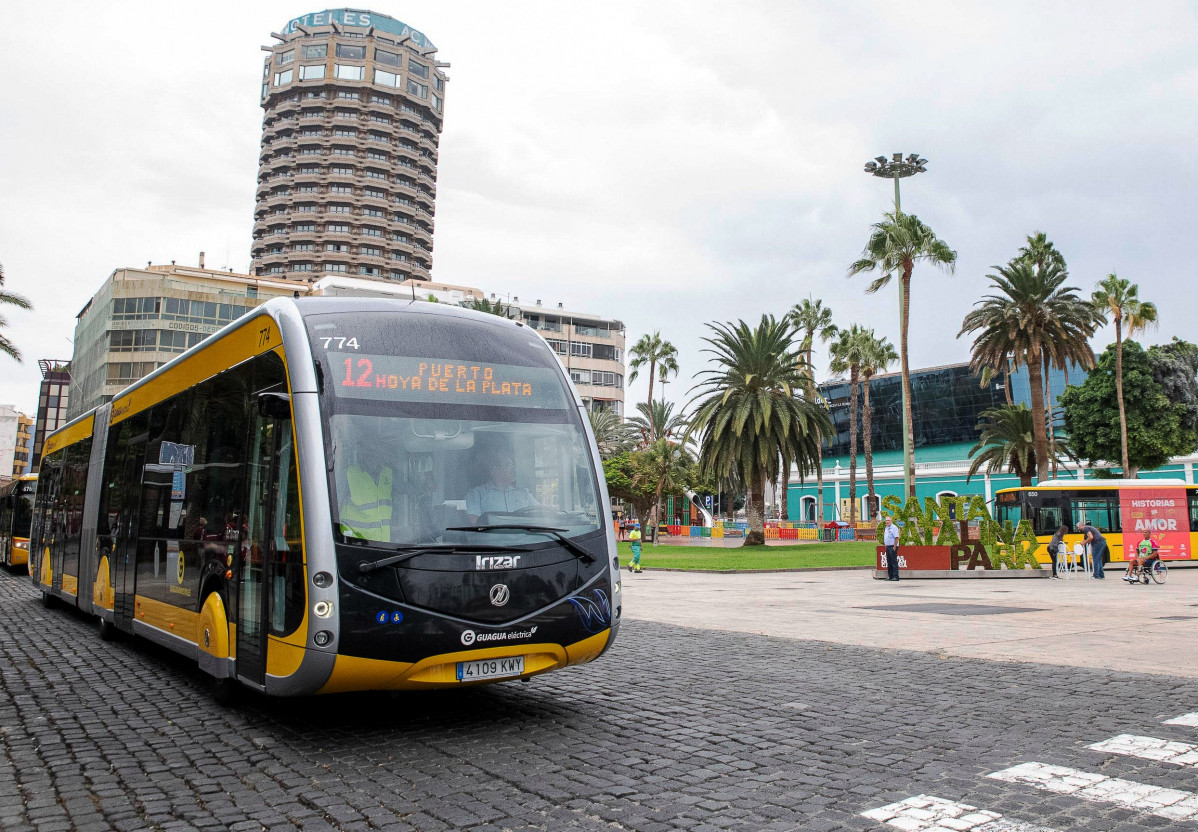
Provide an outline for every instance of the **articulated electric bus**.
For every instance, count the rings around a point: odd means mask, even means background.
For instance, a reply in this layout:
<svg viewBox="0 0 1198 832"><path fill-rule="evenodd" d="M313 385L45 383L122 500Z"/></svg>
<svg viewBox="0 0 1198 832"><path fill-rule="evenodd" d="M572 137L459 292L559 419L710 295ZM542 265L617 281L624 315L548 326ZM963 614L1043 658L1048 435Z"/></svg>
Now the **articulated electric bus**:
<svg viewBox="0 0 1198 832"><path fill-rule="evenodd" d="M20 475L0 488L0 564L12 569L26 566L28 562L28 546L37 476L33 475Z"/></svg>
<svg viewBox="0 0 1198 832"><path fill-rule="evenodd" d="M41 465L31 539L30 573L47 604L66 603L98 617L103 639L121 632L145 637L195 659L222 698L241 684L272 695L448 687L526 677L597 658L615 639L621 613L619 566L598 453L580 402L554 353L535 331L500 317L424 302L353 298L271 299L47 439Z"/></svg>

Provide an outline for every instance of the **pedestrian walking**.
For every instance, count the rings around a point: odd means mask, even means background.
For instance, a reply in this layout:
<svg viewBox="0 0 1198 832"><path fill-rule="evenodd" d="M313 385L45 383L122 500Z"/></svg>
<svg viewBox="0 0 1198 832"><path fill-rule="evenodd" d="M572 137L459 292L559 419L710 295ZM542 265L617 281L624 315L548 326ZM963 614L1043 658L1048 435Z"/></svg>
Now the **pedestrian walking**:
<svg viewBox="0 0 1198 832"><path fill-rule="evenodd" d="M1107 543L1100 530L1083 519L1078 521L1077 525L1080 533L1084 536L1084 542L1089 545L1093 567L1092 574L1095 579L1104 579L1104 567L1107 550Z"/></svg>
<svg viewBox="0 0 1198 832"><path fill-rule="evenodd" d="M884 543L888 577L889 581L899 581L898 547L899 533L899 528L893 524L893 519L890 515L886 515L884 521Z"/></svg>
<svg viewBox="0 0 1198 832"><path fill-rule="evenodd" d="M1047 551L1051 558L1052 578L1059 578L1058 569L1058 559L1064 552L1064 544L1063 539L1070 529L1067 525L1062 524L1053 535L1047 547Z"/></svg>
<svg viewBox="0 0 1198 832"><path fill-rule="evenodd" d="M634 522L632 529L629 534L629 538L631 542L632 560L629 565L630 572L639 573L642 571L640 562L642 549L641 544L641 535L639 522Z"/></svg>

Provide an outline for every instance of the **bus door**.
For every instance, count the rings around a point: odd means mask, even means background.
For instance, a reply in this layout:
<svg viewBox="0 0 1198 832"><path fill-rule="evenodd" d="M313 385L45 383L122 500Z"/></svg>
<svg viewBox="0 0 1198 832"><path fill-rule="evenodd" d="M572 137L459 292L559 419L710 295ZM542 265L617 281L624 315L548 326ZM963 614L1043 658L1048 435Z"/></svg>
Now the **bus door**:
<svg viewBox="0 0 1198 832"><path fill-rule="evenodd" d="M135 616L135 583L139 509L143 484L148 418L145 414L139 414L122 423L120 439L123 448L118 447L114 469L117 476L112 483L105 486L118 491L108 521L113 539L112 568L114 599L114 622L119 629L131 633Z"/></svg>
<svg viewBox="0 0 1198 832"><path fill-rule="evenodd" d="M239 600L237 614L237 673L240 678L258 685L265 682L268 624L271 614L271 566L277 558L278 543L275 528L281 518L276 517L279 491L279 455L285 439L290 440L289 401L284 394L264 393L259 396L251 430L247 532L239 547Z"/></svg>

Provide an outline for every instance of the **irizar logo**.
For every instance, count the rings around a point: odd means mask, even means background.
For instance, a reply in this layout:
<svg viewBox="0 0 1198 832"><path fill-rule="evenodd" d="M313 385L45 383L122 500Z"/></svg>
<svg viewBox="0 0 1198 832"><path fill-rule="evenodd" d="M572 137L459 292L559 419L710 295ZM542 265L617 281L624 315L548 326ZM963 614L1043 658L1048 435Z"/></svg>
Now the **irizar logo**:
<svg viewBox="0 0 1198 832"><path fill-rule="evenodd" d="M476 556L475 563L476 570L507 569L513 569L518 567L521 556Z"/></svg>
<svg viewBox="0 0 1198 832"><path fill-rule="evenodd" d="M526 630L488 633L477 633L472 630L465 630L461 635L461 641L463 645L469 646L479 642L503 642L530 638L539 629L536 624Z"/></svg>

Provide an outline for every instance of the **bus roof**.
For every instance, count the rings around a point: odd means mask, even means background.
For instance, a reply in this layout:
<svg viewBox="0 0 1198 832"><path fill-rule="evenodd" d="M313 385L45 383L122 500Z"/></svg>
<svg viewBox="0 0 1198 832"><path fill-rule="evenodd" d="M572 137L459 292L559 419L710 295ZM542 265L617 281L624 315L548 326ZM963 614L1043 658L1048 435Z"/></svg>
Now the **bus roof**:
<svg viewBox="0 0 1198 832"><path fill-rule="evenodd" d="M1095 489L1108 489L1132 487L1139 488L1166 487L1195 487L1195 485L1176 478L1155 478L1153 479L1104 479L1082 480L1063 479L1047 480L1040 484L1033 486L998 489L996 493L1049 489L1066 490Z"/></svg>

